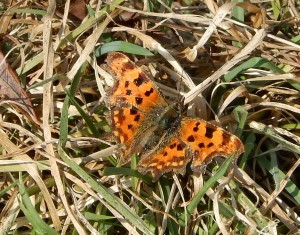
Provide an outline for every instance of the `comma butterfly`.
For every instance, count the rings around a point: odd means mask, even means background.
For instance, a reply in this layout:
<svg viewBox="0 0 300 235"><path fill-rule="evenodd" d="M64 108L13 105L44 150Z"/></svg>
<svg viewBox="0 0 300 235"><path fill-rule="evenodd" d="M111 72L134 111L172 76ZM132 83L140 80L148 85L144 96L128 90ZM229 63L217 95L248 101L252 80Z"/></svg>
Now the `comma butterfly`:
<svg viewBox="0 0 300 235"><path fill-rule="evenodd" d="M216 156L227 156L233 154L237 156L244 152L244 147L240 139L236 136L219 127L199 118L182 116L180 108L182 106L179 102L169 104L162 95L157 87L140 68L125 55L118 52L110 52L107 58L107 64L111 73L115 76L116 80L114 85L109 94L108 101L111 111L111 123L113 134L121 148L121 163L125 164L129 162L132 155L137 154L141 157L138 166L138 170L143 174L150 172L153 178L156 179L166 172L171 172L184 174L187 163L191 161L191 169L196 172L200 172L204 170L207 164Z"/></svg>

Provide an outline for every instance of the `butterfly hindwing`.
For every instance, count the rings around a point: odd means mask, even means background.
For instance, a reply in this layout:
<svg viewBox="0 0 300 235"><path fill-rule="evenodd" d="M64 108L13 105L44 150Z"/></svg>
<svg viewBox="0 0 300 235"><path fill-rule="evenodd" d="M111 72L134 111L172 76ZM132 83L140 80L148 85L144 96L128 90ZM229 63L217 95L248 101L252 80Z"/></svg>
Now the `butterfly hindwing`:
<svg viewBox="0 0 300 235"><path fill-rule="evenodd" d="M196 118L186 117L181 120L180 137L190 148L193 156L193 160L191 166L192 170L197 171L201 171L213 158L217 156L221 156L226 157L234 153L237 156L244 152L244 148L242 143L239 138L221 128L203 120Z"/></svg>

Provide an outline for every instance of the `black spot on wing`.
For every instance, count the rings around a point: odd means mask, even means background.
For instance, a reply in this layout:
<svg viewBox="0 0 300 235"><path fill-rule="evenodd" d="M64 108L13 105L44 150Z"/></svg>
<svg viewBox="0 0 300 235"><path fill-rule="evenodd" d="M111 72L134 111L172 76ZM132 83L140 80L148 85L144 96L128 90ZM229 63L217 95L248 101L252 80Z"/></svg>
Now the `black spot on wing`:
<svg viewBox="0 0 300 235"><path fill-rule="evenodd" d="M148 97L154 92L154 90L152 87L151 89L145 92L145 96Z"/></svg>
<svg viewBox="0 0 300 235"><path fill-rule="evenodd" d="M183 146L180 144L178 144L177 147L177 151L182 151L183 150Z"/></svg>
<svg viewBox="0 0 300 235"><path fill-rule="evenodd" d="M171 150L172 149L176 147L176 143L174 143L169 146Z"/></svg>
<svg viewBox="0 0 300 235"><path fill-rule="evenodd" d="M222 145L228 145L228 144L230 141L230 135L228 133L224 132L222 134L223 140L222 141Z"/></svg>
<svg viewBox="0 0 300 235"><path fill-rule="evenodd" d="M200 148L204 148L205 147L204 143L199 143L198 146Z"/></svg>
<svg viewBox="0 0 300 235"><path fill-rule="evenodd" d="M135 108L131 108L130 111L131 116L132 115L136 115L137 113L137 109Z"/></svg>
<svg viewBox="0 0 300 235"><path fill-rule="evenodd" d="M213 134L215 130L207 126L205 136L210 139L213 137Z"/></svg>
<svg viewBox="0 0 300 235"><path fill-rule="evenodd" d="M192 135L190 135L187 139L188 142L194 142L195 141L195 137Z"/></svg>
<svg viewBox="0 0 300 235"><path fill-rule="evenodd" d="M206 146L209 148L215 145L212 143L210 143Z"/></svg>
<svg viewBox="0 0 300 235"><path fill-rule="evenodd" d="M142 104L143 100L143 98L137 97L135 98L136 102L137 106L138 105Z"/></svg>
<svg viewBox="0 0 300 235"><path fill-rule="evenodd" d="M138 122L140 119L140 115L136 115L134 119L134 121Z"/></svg>
<svg viewBox="0 0 300 235"><path fill-rule="evenodd" d="M146 80L141 76L137 77L139 78L134 79L134 81L133 81L135 85L139 87L140 86L144 83L146 83Z"/></svg>

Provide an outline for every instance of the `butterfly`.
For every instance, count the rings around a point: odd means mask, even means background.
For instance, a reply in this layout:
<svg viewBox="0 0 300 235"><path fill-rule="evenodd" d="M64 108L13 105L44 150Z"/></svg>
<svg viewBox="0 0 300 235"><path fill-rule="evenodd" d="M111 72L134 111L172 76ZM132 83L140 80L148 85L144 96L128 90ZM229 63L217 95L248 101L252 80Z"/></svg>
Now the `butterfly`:
<svg viewBox="0 0 300 235"><path fill-rule="evenodd" d="M133 62L124 54L117 52L110 52L107 57L107 64L109 72L115 77L115 82L108 94L107 104L109 104L112 133L120 147L121 160L121 164L125 164L129 162L132 156L136 154L140 156L137 168L142 174L150 173L155 180L165 173L170 172L185 174L187 164L191 161L191 169L195 172L202 172L210 161L217 156L227 156L233 154L237 156L244 152L244 145L238 137L219 127L199 118L184 116L181 110L182 103L178 102L168 102L153 81Z"/></svg>

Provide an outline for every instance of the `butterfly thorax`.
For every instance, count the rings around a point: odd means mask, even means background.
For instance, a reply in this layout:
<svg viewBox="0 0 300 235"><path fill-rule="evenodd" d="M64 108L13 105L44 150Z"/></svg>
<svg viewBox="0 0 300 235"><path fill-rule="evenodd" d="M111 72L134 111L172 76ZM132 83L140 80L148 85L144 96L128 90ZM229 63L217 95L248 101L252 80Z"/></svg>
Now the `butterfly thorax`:
<svg viewBox="0 0 300 235"><path fill-rule="evenodd" d="M180 124L181 120L181 116L176 103L166 106L158 106L152 108L152 109L145 118L142 122L142 124L136 134L134 143L136 153L142 155L160 148L167 139L174 135Z"/></svg>

